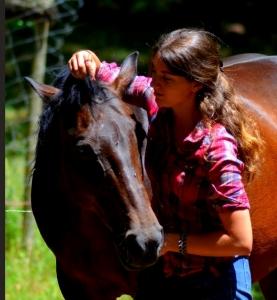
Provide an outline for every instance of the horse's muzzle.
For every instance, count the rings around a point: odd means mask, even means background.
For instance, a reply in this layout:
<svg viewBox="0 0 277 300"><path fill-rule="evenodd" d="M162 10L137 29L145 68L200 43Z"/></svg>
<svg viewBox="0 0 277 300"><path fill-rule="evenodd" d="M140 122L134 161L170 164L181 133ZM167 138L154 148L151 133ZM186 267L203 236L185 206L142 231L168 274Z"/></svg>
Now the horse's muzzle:
<svg viewBox="0 0 277 300"><path fill-rule="evenodd" d="M150 266L154 264L157 260L159 256L159 251L162 245L163 241L163 230L161 229L156 238L153 238L145 240L141 240L134 234L129 234L125 239L121 245L120 249L120 258L125 268L132 270L140 270Z"/></svg>

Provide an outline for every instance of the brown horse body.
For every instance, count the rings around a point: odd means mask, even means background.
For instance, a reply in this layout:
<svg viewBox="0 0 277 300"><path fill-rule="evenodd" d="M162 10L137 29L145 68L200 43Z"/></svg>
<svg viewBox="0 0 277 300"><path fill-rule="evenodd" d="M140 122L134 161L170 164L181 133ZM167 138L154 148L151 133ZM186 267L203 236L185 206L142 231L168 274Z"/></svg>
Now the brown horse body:
<svg viewBox="0 0 277 300"><path fill-rule="evenodd" d="M252 253L250 258L252 271L253 281L259 281L266 299L276 299L277 291L277 179L277 92L277 56L251 55L244 54L232 57L225 61L224 71L233 83L235 88L246 108L251 114L258 124L263 138L265 142L265 147L263 157L261 157L262 163L261 171L255 176L253 181L248 185L247 190L251 205L251 215L253 227L254 239L254 244Z"/></svg>

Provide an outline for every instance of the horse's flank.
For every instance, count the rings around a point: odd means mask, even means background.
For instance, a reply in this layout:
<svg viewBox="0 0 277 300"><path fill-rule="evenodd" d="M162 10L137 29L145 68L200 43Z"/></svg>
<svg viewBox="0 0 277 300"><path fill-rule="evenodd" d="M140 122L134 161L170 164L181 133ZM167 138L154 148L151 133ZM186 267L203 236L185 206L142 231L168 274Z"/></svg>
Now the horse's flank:
<svg viewBox="0 0 277 300"><path fill-rule="evenodd" d="M253 280L258 281L267 276L272 271L277 269L277 198L277 111L277 56L269 56L253 54L245 54L232 57L232 58L226 61L224 71L231 80L245 107L250 113L259 126L265 145L260 172L257 173L252 183L248 185L247 190L251 206L251 214L254 236L254 244L252 253L250 258L252 270ZM276 284L270 287L271 292L276 290ZM276 270L275 272L275 282L277 283ZM265 294L270 292L264 291Z"/></svg>

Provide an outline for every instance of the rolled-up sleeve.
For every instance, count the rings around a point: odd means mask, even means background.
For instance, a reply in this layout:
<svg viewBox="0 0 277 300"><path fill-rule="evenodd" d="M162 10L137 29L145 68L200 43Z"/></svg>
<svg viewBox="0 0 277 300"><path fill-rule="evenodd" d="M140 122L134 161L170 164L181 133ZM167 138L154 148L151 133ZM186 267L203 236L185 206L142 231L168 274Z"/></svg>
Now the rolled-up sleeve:
<svg viewBox="0 0 277 300"><path fill-rule="evenodd" d="M96 76L96 79L102 81L109 83L113 82L114 79L118 76L120 69L120 68L115 62L109 63L102 61Z"/></svg>
<svg viewBox="0 0 277 300"><path fill-rule="evenodd" d="M147 110L150 121L154 119L158 111L158 106L155 99L154 91L151 85L152 78L143 76L136 76L128 88L126 92L126 97L133 97L134 101L139 105L143 107ZM108 63L104 61L101 64L97 74L97 80L103 81L109 83L113 82L118 75L121 68L115 63Z"/></svg>
<svg viewBox="0 0 277 300"><path fill-rule="evenodd" d="M135 98L139 105L146 109L147 113L150 120L151 121L154 119L158 111L158 106L155 99L154 91L150 84L151 84L152 78L147 77L143 76L136 76L135 78L129 87L127 91L128 96L131 97L135 97Z"/></svg>
<svg viewBox="0 0 277 300"><path fill-rule="evenodd" d="M250 207L249 202L242 179L242 174L244 167L243 162L238 158L237 143L233 136L227 132L223 126L220 126L213 136L212 142L208 150L207 157L209 164L209 179L211 183L212 193L209 198L217 209L249 209Z"/></svg>

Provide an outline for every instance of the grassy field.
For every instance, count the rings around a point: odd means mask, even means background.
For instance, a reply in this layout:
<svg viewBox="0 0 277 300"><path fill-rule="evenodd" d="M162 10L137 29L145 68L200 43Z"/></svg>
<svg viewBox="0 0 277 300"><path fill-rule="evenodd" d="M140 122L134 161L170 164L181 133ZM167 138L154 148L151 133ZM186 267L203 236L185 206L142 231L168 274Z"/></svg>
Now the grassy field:
<svg viewBox="0 0 277 300"><path fill-rule="evenodd" d="M7 210L5 214L5 223L6 239L5 243L6 257L5 275L6 300L28 300L32 299L39 300L64 300L59 289L55 273L55 260L53 255L43 241L34 223L34 232L33 247L31 253L27 253L21 248L22 230L22 224L23 212L8 211L12 207L7 206ZM6 199L13 200L22 200L24 180L24 171L23 157L14 156L5 158L6 179ZM254 300L262 300L265 299L261 296L258 285L254 285L253 290L253 296ZM130 300L130 297L122 296L119 300Z"/></svg>
<svg viewBox="0 0 277 300"><path fill-rule="evenodd" d="M62 300L63 298L59 290L55 274L55 264L54 257L41 239L38 232L35 231L34 246L30 255L29 255L21 249L19 243L10 244L10 248L6 253L6 300L31 300L29 299L44 300L48 299L55 300ZM13 217L7 217L10 220L15 218Z"/></svg>
<svg viewBox="0 0 277 300"><path fill-rule="evenodd" d="M5 290L6 300L28 300L32 299L39 300L62 300L63 298L58 287L55 272L55 262L53 254L49 250L41 238L39 233L34 223L34 232L33 247L31 253L27 253L21 248L22 232L22 226L23 212L10 210L12 207L7 204L5 215L5 231L6 235L5 244ZM24 165L23 157L13 156L5 159L5 165L6 175L5 173L6 189L5 194L8 201L12 202L22 199L24 183Z"/></svg>

